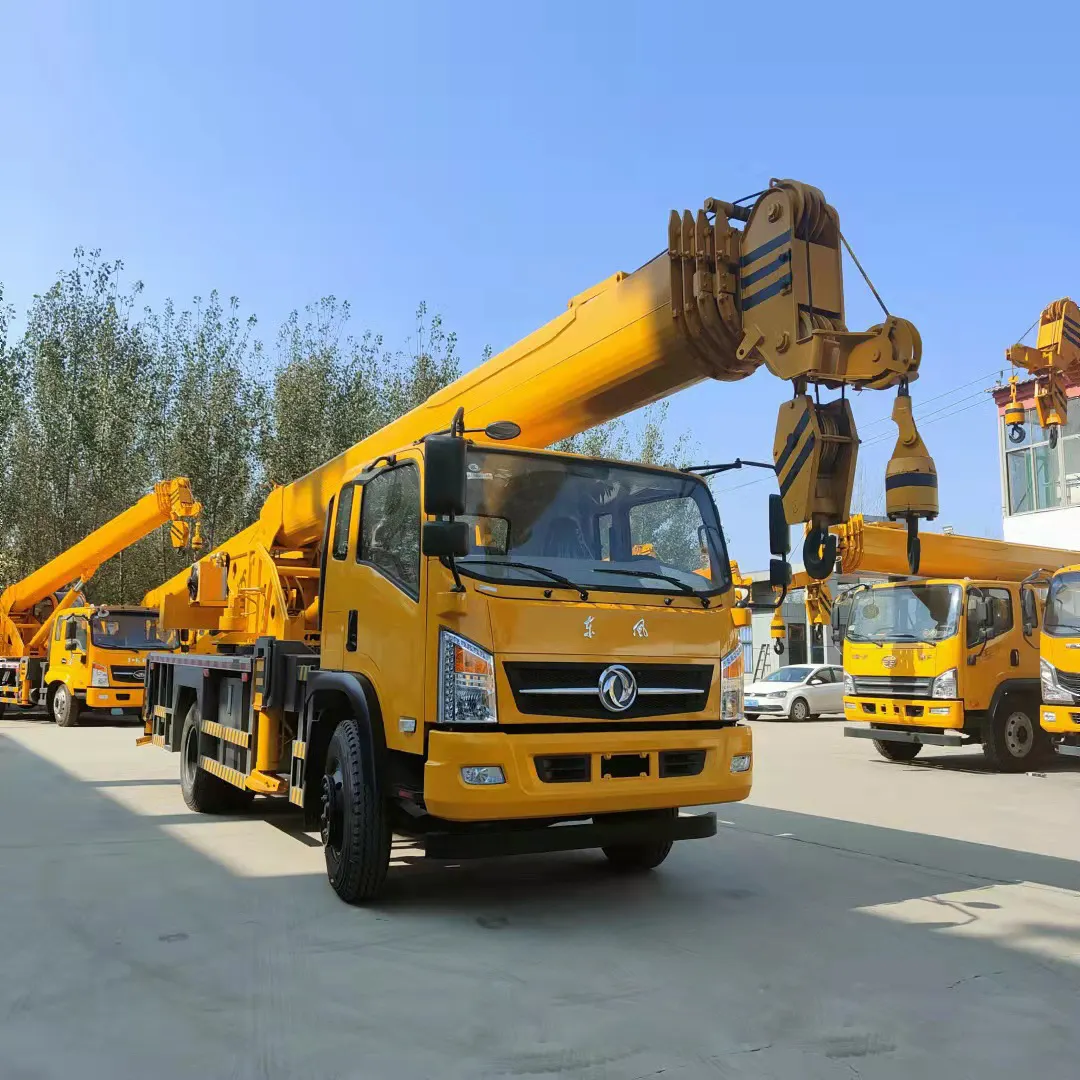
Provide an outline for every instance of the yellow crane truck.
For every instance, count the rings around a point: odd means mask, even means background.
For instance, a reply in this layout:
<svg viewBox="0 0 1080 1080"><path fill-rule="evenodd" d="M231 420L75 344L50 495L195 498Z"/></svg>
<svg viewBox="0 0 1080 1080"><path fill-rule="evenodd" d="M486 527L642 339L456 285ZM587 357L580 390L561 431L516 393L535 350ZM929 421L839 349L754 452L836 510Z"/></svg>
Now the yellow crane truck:
<svg viewBox="0 0 1080 1080"><path fill-rule="evenodd" d="M907 762L915 758L924 745L958 746L981 743L986 760L999 770L1010 771L1028 768L1050 747L1039 725L1039 651L1038 615L1043 591L1027 578L1041 567L1058 567L1078 560L1078 553L957 535L927 534L922 539L922 579L881 583L849 593L851 608L843 649L846 720L858 722L845 728L846 736L872 739L878 752L889 761ZM867 571L907 577L904 535L889 524L867 524L857 517L835 528L840 568L844 573Z"/></svg>
<svg viewBox="0 0 1080 1080"><path fill-rule="evenodd" d="M1080 757L1080 558L1069 560L1069 565L1057 568L1050 562L1030 578L1030 584L1047 588L1040 639L1040 727L1062 755ZM1060 429L1067 421L1068 399L1065 386L1080 382L1080 308L1070 298L1062 298L1048 305L1040 316L1036 347L1015 344L1006 353L1008 361L1035 377L1035 407L1040 426L1047 431L1051 448L1056 446ZM1003 416L1013 442L1023 442L1025 411L1016 394L1017 378L1011 378L1012 399Z"/></svg>
<svg viewBox="0 0 1080 1080"><path fill-rule="evenodd" d="M8 706L26 707L45 706L60 727L74 726L84 712L141 715L146 658L149 651L167 646L170 638L158 630L158 611L141 607L89 605L81 590L101 564L164 524L171 523L171 538L175 547L197 546L199 504L193 499L188 479L179 478L157 484L152 492L27 577L7 587L0 596L0 716Z"/></svg>
<svg viewBox="0 0 1080 1080"><path fill-rule="evenodd" d="M330 462L270 495L256 522L148 596L166 628L202 632L193 652L150 656L144 739L178 754L183 798L195 811L232 811L257 794L288 798L321 833L329 882L341 898L354 903L377 895L388 872L392 830L414 837L429 858L454 858L601 847L615 866L632 871L659 865L677 839L714 834L715 815L681 815L679 808L744 799L752 786L751 732L742 722L742 650L733 621L734 591L719 515L701 472L654 468L537 449L708 378L737 381L764 365L794 387L780 411L773 456L780 487L771 518L777 581L785 580L788 521L809 523L807 550L831 570L829 526L847 517L858 441L844 389L897 387L901 441L889 467L888 508L914 532L917 518L936 513L936 475L912 423L907 384L917 373L921 343L913 325L894 316L859 334L844 327L839 218L818 190L792 181L775 181L746 206L711 200L696 214L671 214L667 249L633 273L618 273L572 299L564 313ZM818 390L842 391L822 404Z"/></svg>

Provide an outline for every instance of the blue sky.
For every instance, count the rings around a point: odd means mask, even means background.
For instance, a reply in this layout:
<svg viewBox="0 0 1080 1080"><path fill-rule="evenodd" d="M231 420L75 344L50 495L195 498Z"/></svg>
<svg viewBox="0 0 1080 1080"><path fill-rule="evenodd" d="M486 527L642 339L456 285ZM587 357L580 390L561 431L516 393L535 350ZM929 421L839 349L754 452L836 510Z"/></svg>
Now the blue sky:
<svg viewBox="0 0 1080 1080"><path fill-rule="evenodd" d="M667 211L753 192L778 175L819 185L840 212L843 229L892 311L917 323L925 342L922 376L913 387L917 414L955 404L948 418L923 429L941 475L942 522L968 533L1000 536L1001 506L994 407L978 396L1010 345L1053 298L1080 294L1077 101L1058 42L1075 42L1078 18L1066 5L1027 4L996 21L988 7L904 5L902 15L869 4L850 8L609 3L485 4L63 4L44 2L4 10L4 166L0 171L0 282L20 309L83 244L124 260L153 303L168 295L182 303L213 288L238 296L269 337L288 311L330 293L352 301L357 323L404 344L422 298L456 331L469 364L487 343L500 350L562 310L567 298L619 269L634 269L666 245ZM672 399L670 429L690 430L704 460L769 456L776 410L788 389L762 370L741 384L701 386ZM763 564L766 482L723 494L742 479L720 483L720 505L734 553L747 567ZM855 408L867 444L889 431L890 394L863 394ZM872 298L848 267L848 324L861 329L877 318ZM864 484L879 488L892 439L863 447Z"/></svg>

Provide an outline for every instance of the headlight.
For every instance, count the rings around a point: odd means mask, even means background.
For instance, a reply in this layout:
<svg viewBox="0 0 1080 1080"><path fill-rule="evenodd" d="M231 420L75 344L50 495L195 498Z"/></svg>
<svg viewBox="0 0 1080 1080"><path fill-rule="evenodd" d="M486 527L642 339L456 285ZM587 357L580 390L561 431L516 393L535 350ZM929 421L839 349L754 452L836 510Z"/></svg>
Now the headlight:
<svg viewBox="0 0 1080 1080"><path fill-rule="evenodd" d="M96 663L92 663L91 686L96 687L106 687L109 685L108 678L108 671L106 666Z"/></svg>
<svg viewBox="0 0 1080 1080"><path fill-rule="evenodd" d="M438 719L440 723L478 724L497 723L494 660L492 654L466 639L443 629L440 633L439 692Z"/></svg>
<svg viewBox="0 0 1080 1080"><path fill-rule="evenodd" d="M843 678L844 695L853 696L856 694L854 680L851 675L845 672Z"/></svg>
<svg viewBox="0 0 1080 1080"><path fill-rule="evenodd" d="M740 646L724 657L721 662L721 721L736 722L742 719L744 711L744 697L742 647Z"/></svg>
<svg viewBox="0 0 1080 1080"><path fill-rule="evenodd" d="M778 691L773 691L768 693L762 696L769 698L783 698L787 696L788 692L787 690L780 690Z"/></svg>
<svg viewBox="0 0 1080 1080"><path fill-rule="evenodd" d="M957 668L952 668L938 675L933 681L931 693L932 698L953 699L957 698Z"/></svg>
<svg viewBox="0 0 1080 1080"><path fill-rule="evenodd" d="M1056 669L1045 660L1040 659L1040 675L1042 699L1044 703L1072 704L1074 699L1072 694L1058 685Z"/></svg>

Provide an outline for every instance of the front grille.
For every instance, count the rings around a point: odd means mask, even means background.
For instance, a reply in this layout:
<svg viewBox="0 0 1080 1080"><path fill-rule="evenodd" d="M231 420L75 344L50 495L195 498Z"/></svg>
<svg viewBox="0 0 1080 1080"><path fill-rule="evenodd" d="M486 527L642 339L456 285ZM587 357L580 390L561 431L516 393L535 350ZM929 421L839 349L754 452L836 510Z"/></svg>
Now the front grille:
<svg viewBox="0 0 1080 1080"><path fill-rule="evenodd" d="M601 674L609 665L600 663L567 663L505 662L504 669L518 710L521 714L616 720L622 720L703 712L706 706L714 670L713 665L669 664L626 664L638 683L638 697L631 707L621 712L611 712L601 704L597 691ZM551 689L570 691L556 694L531 693ZM649 690L680 692L649 694Z"/></svg>
<svg viewBox="0 0 1080 1080"><path fill-rule="evenodd" d="M591 778L591 759L589 755L551 755L535 757L535 762L538 778L545 783L588 782Z"/></svg>
<svg viewBox="0 0 1080 1080"><path fill-rule="evenodd" d="M111 678L114 683L143 684L145 677L145 668L141 666L121 666L115 665L111 667Z"/></svg>
<svg viewBox="0 0 1080 1080"><path fill-rule="evenodd" d="M699 775L704 769L706 754L704 750L675 750L660 752L659 773L662 778L692 776Z"/></svg>
<svg viewBox="0 0 1080 1080"><path fill-rule="evenodd" d="M1057 672L1057 681L1060 687L1076 695L1080 695L1080 673L1072 673L1059 670Z"/></svg>
<svg viewBox="0 0 1080 1080"><path fill-rule="evenodd" d="M933 677L926 678L909 676L853 676L855 696L902 697L931 698Z"/></svg>

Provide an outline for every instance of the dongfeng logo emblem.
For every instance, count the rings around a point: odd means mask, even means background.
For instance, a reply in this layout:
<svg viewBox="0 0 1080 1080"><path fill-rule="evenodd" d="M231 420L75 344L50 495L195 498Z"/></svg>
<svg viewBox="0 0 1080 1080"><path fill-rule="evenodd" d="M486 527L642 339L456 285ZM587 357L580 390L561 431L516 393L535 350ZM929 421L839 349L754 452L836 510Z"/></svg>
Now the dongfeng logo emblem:
<svg viewBox="0 0 1080 1080"><path fill-rule="evenodd" d="M624 712L635 703L638 691L635 675L623 665L611 665L600 674L598 685L599 697L604 707L610 712Z"/></svg>
<svg viewBox="0 0 1080 1080"><path fill-rule="evenodd" d="M895 656L886 656L882 661L882 665L886 668L891 669L896 666L897 661Z"/></svg>

